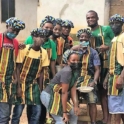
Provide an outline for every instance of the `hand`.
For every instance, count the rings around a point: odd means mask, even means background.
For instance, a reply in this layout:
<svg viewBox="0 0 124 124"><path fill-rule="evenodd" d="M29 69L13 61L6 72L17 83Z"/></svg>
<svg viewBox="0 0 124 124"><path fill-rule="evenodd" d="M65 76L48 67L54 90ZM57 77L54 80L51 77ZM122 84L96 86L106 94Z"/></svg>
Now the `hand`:
<svg viewBox="0 0 124 124"><path fill-rule="evenodd" d="M78 110L79 110L78 106L75 106L74 109L74 113L77 117L78 115Z"/></svg>
<svg viewBox="0 0 124 124"><path fill-rule="evenodd" d="M106 89L107 89L108 80L105 79L103 83L103 88Z"/></svg>
<svg viewBox="0 0 124 124"><path fill-rule="evenodd" d="M69 120L67 113L63 113L63 120L65 123L70 121Z"/></svg>
<svg viewBox="0 0 124 124"><path fill-rule="evenodd" d="M11 82L14 84L17 84L17 79L15 79Z"/></svg>
<svg viewBox="0 0 124 124"><path fill-rule="evenodd" d="M103 44L99 47L99 48L101 52L104 52L109 49L109 47Z"/></svg>
<svg viewBox="0 0 124 124"><path fill-rule="evenodd" d="M65 43L65 48L70 49L70 44L69 43Z"/></svg>
<svg viewBox="0 0 124 124"><path fill-rule="evenodd" d="M18 49L23 49L27 46L23 43L20 43L18 47L20 48Z"/></svg>
<svg viewBox="0 0 124 124"><path fill-rule="evenodd" d="M95 82L92 82L88 84L88 86L93 87L95 86Z"/></svg>
<svg viewBox="0 0 124 124"><path fill-rule="evenodd" d="M116 83L116 88L119 89L123 88L123 81L124 81L122 77L120 76L119 76Z"/></svg>
<svg viewBox="0 0 124 124"><path fill-rule="evenodd" d="M19 87L17 89L17 97L22 97L22 89L23 88Z"/></svg>

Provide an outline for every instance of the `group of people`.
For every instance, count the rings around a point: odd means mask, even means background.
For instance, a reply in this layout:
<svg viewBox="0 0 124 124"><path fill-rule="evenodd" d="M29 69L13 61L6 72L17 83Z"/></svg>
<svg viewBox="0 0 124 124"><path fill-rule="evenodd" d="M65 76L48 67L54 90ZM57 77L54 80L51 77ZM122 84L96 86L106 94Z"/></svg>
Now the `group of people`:
<svg viewBox="0 0 124 124"><path fill-rule="evenodd" d="M16 17L12 17L6 20L6 29L4 33L0 33L0 124L9 124L10 116L12 114L11 124L19 124L24 107L27 105L27 118L29 124L43 124L45 123L50 124L54 122L56 124L64 124L69 122L71 124L77 124L79 111L80 98L83 97L87 102L89 106L89 111L91 122L91 124L96 124L100 123L105 124L111 124L111 115L115 114L115 124L120 124L122 120L124 122L124 74L124 35L122 31L122 27L124 22L124 18L120 15L116 14L111 17L109 21L109 26L102 26L98 24L99 18L97 12L91 10L86 13L86 18L89 28L85 28L78 30L76 35L79 42L75 46L73 40L70 36L71 28L74 28L73 22L69 20L63 20L59 18L56 19L51 16L47 16L42 20L39 28L32 30L30 36L26 39L24 43L20 43L15 39L19 32L25 28L25 23L17 18ZM96 122L97 111L97 107L96 105L99 100L101 103L103 114L103 120ZM88 93L83 93L78 91L77 88L85 86L93 87L92 91ZM61 67L61 70L57 71L56 67ZM14 105L13 111L11 112L12 105Z"/></svg>

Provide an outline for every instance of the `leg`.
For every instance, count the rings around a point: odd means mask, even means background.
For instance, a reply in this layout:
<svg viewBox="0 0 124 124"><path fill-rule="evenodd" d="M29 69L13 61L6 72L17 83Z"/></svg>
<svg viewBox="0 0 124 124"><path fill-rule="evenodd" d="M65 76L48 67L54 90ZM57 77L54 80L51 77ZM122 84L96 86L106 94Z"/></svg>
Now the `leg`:
<svg viewBox="0 0 124 124"><path fill-rule="evenodd" d="M10 117L11 111L11 106L7 103L0 103L0 124L9 124Z"/></svg>
<svg viewBox="0 0 124 124"><path fill-rule="evenodd" d="M108 122L110 118L108 117L110 116L108 108L108 101L107 90L104 89L101 83L100 85L99 83L98 88L99 98L100 100L103 113L103 120L102 121L103 123L107 123Z"/></svg>
<svg viewBox="0 0 124 124"><path fill-rule="evenodd" d="M21 105L15 105L14 110L13 108L13 113L12 117L11 124L19 124L21 115L22 115L23 110L25 106L24 104L19 104Z"/></svg>
<svg viewBox="0 0 124 124"><path fill-rule="evenodd" d="M43 106L42 106L42 110L43 109L45 110L43 110L41 115L44 114L44 115L43 119L40 120L40 124L43 123L44 123L44 122L46 118L46 110L48 109L50 98L50 94L49 94L44 91L41 93L40 99L41 98L42 105L43 105L46 107L44 109ZM45 111L45 115L44 113Z"/></svg>
<svg viewBox="0 0 124 124"><path fill-rule="evenodd" d="M42 124L43 123L44 124L46 119L46 108L42 103L41 106L41 111L42 109L39 122Z"/></svg>
<svg viewBox="0 0 124 124"><path fill-rule="evenodd" d="M32 107L33 106L29 105L27 107L27 117L29 123L32 113Z"/></svg>
<svg viewBox="0 0 124 124"><path fill-rule="evenodd" d="M69 113L69 120L70 124L77 124L78 117L74 114L74 110L72 109Z"/></svg>
<svg viewBox="0 0 124 124"><path fill-rule="evenodd" d="M88 103L89 107L89 113L91 121L91 122L96 123L97 109L96 104L98 100L97 94L95 89L91 92L86 94L86 99Z"/></svg>
<svg viewBox="0 0 124 124"><path fill-rule="evenodd" d="M108 119L107 124L111 124L111 120L112 116L110 113Z"/></svg>
<svg viewBox="0 0 124 124"><path fill-rule="evenodd" d="M116 114L115 117L115 124L121 124L121 114Z"/></svg>
<svg viewBox="0 0 124 124"><path fill-rule="evenodd" d="M121 115L121 117L124 124L124 114Z"/></svg>
<svg viewBox="0 0 124 124"><path fill-rule="evenodd" d="M41 112L41 105L29 105L27 106L32 106L31 109L32 107L31 112L32 110L31 114L32 112L30 119L28 123L31 124L39 124L39 120Z"/></svg>
<svg viewBox="0 0 124 124"><path fill-rule="evenodd" d="M103 114L103 121L105 124L108 120L109 115L110 117L108 110L108 106L107 102L108 104L107 95L107 90L102 89L101 92L101 103Z"/></svg>
<svg viewBox="0 0 124 124"><path fill-rule="evenodd" d="M108 68L103 68L103 61L101 61L101 68L100 81L98 85L99 96L100 100L103 113L103 118L102 122L105 123L107 123L109 115L108 107L108 103L107 98L108 100L107 96L108 98L107 93L107 89L106 91L103 87L103 82L105 78L108 71Z"/></svg>
<svg viewBox="0 0 124 124"><path fill-rule="evenodd" d="M89 113L91 120L91 122L96 122L97 111L96 104L94 103L89 103Z"/></svg>

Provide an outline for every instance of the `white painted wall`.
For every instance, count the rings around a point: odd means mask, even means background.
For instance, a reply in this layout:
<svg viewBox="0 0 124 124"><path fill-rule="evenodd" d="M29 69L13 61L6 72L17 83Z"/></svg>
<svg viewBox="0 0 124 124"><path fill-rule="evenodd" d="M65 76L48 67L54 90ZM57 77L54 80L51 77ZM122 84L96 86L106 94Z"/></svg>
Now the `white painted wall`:
<svg viewBox="0 0 124 124"><path fill-rule="evenodd" d="M15 0L15 16L24 21L26 25L26 28L22 31L21 31L17 37L18 40L20 41L24 41L29 34L30 36L30 31L35 28L38 27L39 27L41 21L46 15L50 15L56 18L69 19L73 21L75 27L76 28L72 29L71 33L76 33L80 28L87 27L86 18L86 13L90 10L94 10L98 12L99 18L99 24L103 25L108 23L109 11L109 0L39 0L39 6L37 6L38 4L38 0ZM0 22L0 32L3 32L5 29L6 24ZM1 12L0 14L0 20L1 18ZM1 9L1 5L0 6L0 11ZM0 3L1 4L1 1Z"/></svg>
<svg viewBox="0 0 124 124"><path fill-rule="evenodd" d="M20 19L24 21L26 25L26 28L24 30L20 31L19 36L18 34L17 38L20 42L24 41L27 37L29 34L30 36L30 31L35 28L37 27L37 4L38 4L37 0L15 0L15 16ZM6 25L5 23L1 23L0 21L0 32L4 32L5 30ZM0 20L1 18L1 12L0 14ZM1 3L1 1L2 0L0 0L0 5ZM1 5L0 6L0 11L1 9Z"/></svg>
<svg viewBox="0 0 124 124"><path fill-rule="evenodd" d="M90 10L96 10L94 11L98 12L99 18L99 24L101 24L102 25L107 23L108 18L109 14L105 14L107 10L107 13L109 13L109 12L109 0L40 0L40 6L38 6L38 14L37 19L38 21L37 26L39 26L41 21L46 15L50 15L56 18L59 17L63 19L69 19L73 21L75 27L72 31L72 33L74 33L79 29L87 26L86 19L86 13Z"/></svg>

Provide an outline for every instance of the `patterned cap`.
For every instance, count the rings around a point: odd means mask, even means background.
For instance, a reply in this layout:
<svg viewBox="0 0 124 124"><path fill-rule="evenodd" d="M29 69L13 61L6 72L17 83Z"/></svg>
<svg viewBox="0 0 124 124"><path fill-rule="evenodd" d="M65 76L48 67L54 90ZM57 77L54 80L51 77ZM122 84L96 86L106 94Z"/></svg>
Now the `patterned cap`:
<svg viewBox="0 0 124 124"><path fill-rule="evenodd" d="M31 36L48 36L49 32L45 29L37 28L31 31Z"/></svg>
<svg viewBox="0 0 124 124"><path fill-rule="evenodd" d="M68 20L64 20L62 23L62 26L66 26L69 27L74 28L74 26L72 22L73 21Z"/></svg>
<svg viewBox="0 0 124 124"><path fill-rule="evenodd" d="M65 51L62 57L63 62L66 64L67 64L68 59L70 55L74 53L78 53L79 52L75 51L69 49Z"/></svg>
<svg viewBox="0 0 124 124"><path fill-rule="evenodd" d="M112 16L111 15L109 22L118 21L119 21L124 23L124 17L120 16L122 15L116 14Z"/></svg>
<svg viewBox="0 0 124 124"><path fill-rule="evenodd" d="M92 35L91 32L92 31L88 28L84 29L82 29L78 30L76 36L79 38L82 33L86 33L89 37Z"/></svg>
<svg viewBox="0 0 124 124"><path fill-rule="evenodd" d="M63 19L57 18L55 19L56 23L57 24L58 24L62 26L63 21L61 20Z"/></svg>
<svg viewBox="0 0 124 124"><path fill-rule="evenodd" d="M45 23L52 23L54 26L56 22L54 17L48 15L48 16L45 17L41 22L40 27L43 27Z"/></svg>
<svg viewBox="0 0 124 124"><path fill-rule="evenodd" d="M25 27L25 23L17 18L16 17L12 17L6 20L6 24L16 29L23 30Z"/></svg>

